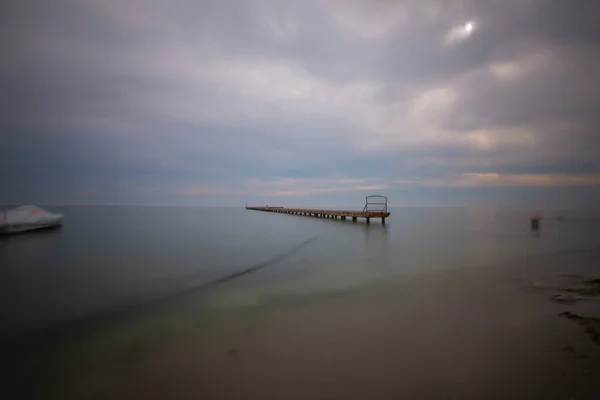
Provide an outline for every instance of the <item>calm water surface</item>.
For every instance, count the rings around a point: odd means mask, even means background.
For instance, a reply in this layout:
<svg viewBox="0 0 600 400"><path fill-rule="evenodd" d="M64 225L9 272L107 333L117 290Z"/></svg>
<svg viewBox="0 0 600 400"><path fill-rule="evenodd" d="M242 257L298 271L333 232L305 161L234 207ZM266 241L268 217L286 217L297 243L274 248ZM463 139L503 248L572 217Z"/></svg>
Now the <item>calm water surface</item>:
<svg viewBox="0 0 600 400"><path fill-rule="evenodd" d="M600 221L594 213L581 211L547 212L540 232L532 233L529 226L529 211L493 210L461 208L395 208L385 227L377 221L370 224L250 211L235 208L82 206L48 208L66 215L62 230L0 238L0 312L3 334L11 335L26 330L133 304L154 303L178 297L182 292L204 294L198 302L207 307L242 307L273 304L278 302L309 300L313 297L354 290L394 275L425 273L442 269L518 262L526 257L556 252L592 248L600 244ZM214 280L257 266L259 270L218 285L210 285Z"/></svg>
<svg viewBox="0 0 600 400"><path fill-rule="evenodd" d="M570 395L580 389L595 394L595 380L586 381L593 364L585 365L560 350L548 353L548 347L562 348L574 338L583 343L579 327L556 318L557 312L545 293L532 298L515 285L515 279L550 287L557 271L574 272L573 263L595 266L594 256L600 246L600 213L581 210L544 212L540 232L531 232L528 211L457 208L393 208L387 224L331 220L228 208L176 207L46 207L65 214L63 229L0 238L0 388L2 398L281 398L281 392L296 398L363 398L377 388L381 395L413 391L407 398L441 398L441 393L468 394L486 398L502 389L526 386L538 399L559 389ZM562 263L550 272L548 261L577 253L583 256ZM412 372L399 382L399 369ZM541 274L547 269L552 279L545 283ZM420 385L435 379L447 385ZM566 377L577 376L576 388ZM466 378L473 386L462 386Z"/></svg>

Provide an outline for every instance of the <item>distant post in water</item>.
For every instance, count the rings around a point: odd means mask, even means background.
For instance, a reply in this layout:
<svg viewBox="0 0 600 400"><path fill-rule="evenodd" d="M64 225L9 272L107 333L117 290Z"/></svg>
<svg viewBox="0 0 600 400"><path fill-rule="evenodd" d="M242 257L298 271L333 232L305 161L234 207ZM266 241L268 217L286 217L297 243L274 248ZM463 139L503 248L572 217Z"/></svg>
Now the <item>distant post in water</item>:
<svg viewBox="0 0 600 400"><path fill-rule="evenodd" d="M531 217L531 230L534 231L538 231L540 228L540 223L541 217L538 215L534 215L536 216Z"/></svg>

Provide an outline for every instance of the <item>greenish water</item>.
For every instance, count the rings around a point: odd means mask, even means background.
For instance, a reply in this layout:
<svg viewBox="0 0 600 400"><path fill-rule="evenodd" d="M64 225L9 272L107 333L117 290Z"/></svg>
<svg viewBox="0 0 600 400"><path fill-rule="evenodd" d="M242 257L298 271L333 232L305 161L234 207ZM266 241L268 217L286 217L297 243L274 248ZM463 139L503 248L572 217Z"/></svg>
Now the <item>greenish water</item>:
<svg viewBox="0 0 600 400"><path fill-rule="evenodd" d="M126 306L174 299L182 294L209 296L201 302L213 307L258 305L263 303L284 301L286 297L305 298L363 287L373 281L404 273L416 273L475 265L488 265L534 255L596 247L600 244L600 222L591 213L561 212L549 213L539 233L531 233L527 212L454 208L395 208L386 226L260 212L241 209L178 207L54 207L66 215L63 230L0 239L0 315L4 335ZM208 288L209 283L258 266L260 270Z"/></svg>
<svg viewBox="0 0 600 400"><path fill-rule="evenodd" d="M153 345L164 346L163 340L175 340L183 332L212 332L214 320L222 329L223 319L231 315L249 321L260 318L264 310L278 310L305 304L319 304L337 298L352 298L374 286L389 281L467 267L501 268L533 258L597 248L600 244L600 220L593 212L578 210L546 212L539 232L532 232L529 223L530 213L522 211L457 208L393 208L386 224L334 220L223 208L179 207L48 207L52 210L66 214L63 229L0 239L0 312L2 345L19 365L53 363L54 357L70 360L86 354L86 367L105 371L125 359L137 363L144 361ZM229 347L227 354L236 359L237 350Z"/></svg>

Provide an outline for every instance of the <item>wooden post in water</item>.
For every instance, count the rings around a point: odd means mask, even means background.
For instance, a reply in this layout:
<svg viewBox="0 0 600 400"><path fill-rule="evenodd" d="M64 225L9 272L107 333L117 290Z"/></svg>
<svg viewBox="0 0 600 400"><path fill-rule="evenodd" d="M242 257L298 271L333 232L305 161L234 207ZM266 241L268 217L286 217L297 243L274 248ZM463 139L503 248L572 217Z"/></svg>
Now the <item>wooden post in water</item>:
<svg viewBox="0 0 600 400"><path fill-rule="evenodd" d="M540 227L540 223L541 217L537 215L531 218L531 227L532 231L538 231Z"/></svg>

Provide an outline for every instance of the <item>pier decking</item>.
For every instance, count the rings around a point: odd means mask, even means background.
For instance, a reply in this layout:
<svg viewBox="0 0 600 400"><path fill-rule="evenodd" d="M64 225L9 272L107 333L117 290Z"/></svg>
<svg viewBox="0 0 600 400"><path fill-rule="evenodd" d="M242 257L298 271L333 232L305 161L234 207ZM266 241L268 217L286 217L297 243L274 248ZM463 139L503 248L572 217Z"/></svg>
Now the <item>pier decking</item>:
<svg viewBox="0 0 600 400"><path fill-rule="evenodd" d="M387 198L383 196L367 196L366 205L362 211L317 209L291 208L267 206L263 207L252 207L246 206L246 210L252 210L287 214L309 216L323 218L338 219L345 220L349 217L351 217L353 222L356 222L358 218L366 218L366 223L370 223L370 218L381 218L382 224L385 224L385 219L390 216L390 212L387 211ZM369 202L369 198L381 198L385 199L385 203L373 202ZM382 209L378 210L369 209L369 207L374 205L383 205Z"/></svg>

